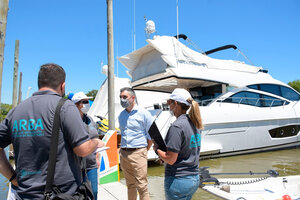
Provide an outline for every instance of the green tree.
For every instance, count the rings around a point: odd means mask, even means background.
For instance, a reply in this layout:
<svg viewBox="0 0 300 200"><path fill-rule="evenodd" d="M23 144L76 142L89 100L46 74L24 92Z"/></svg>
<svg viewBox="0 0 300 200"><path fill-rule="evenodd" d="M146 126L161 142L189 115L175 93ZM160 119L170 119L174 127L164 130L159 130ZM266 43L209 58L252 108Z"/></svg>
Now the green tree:
<svg viewBox="0 0 300 200"><path fill-rule="evenodd" d="M0 121L4 120L9 111L12 109L12 105L8 104L0 104Z"/></svg>
<svg viewBox="0 0 300 200"><path fill-rule="evenodd" d="M297 91L300 92L300 80L298 79L296 80L288 83L288 85L289 85Z"/></svg>
<svg viewBox="0 0 300 200"><path fill-rule="evenodd" d="M93 90L89 91L86 95L89 97L94 97L90 100L94 100L97 94L98 90Z"/></svg>

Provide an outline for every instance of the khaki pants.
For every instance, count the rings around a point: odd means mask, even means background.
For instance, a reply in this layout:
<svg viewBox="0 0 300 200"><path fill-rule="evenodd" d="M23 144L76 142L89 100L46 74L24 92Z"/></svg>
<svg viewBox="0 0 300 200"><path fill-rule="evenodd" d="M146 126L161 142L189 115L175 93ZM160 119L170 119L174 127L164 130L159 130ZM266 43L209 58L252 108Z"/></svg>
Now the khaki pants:
<svg viewBox="0 0 300 200"><path fill-rule="evenodd" d="M140 200L148 200L150 199L148 190L147 185L148 185L147 176L147 147L131 151L121 149L120 152L120 163L126 182L126 184L128 188L128 200L136 200L137 196L137 191L138 191L140 198Z"/></svg>

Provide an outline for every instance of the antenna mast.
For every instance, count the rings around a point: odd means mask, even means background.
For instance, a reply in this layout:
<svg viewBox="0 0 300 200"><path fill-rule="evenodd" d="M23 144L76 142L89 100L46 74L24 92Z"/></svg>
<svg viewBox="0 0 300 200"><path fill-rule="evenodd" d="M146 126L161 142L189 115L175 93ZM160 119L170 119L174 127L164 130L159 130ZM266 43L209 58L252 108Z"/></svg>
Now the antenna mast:
<svg viewBox="0 0 300 200"><path fill-rule="evenodd" d="M179 33L179 29L178 16L178 1L180 0L177 0L177 41L179 38L178 37Z"/></svg>
<svg viewBox="0 0 300 200"><path fill-rule="evenodd" d="M134 37L133 35L134 38L133 39L134 51L136 50L136 35L135 28L136 30L135 23L135 0L133 0L134 2Z"/></svg>

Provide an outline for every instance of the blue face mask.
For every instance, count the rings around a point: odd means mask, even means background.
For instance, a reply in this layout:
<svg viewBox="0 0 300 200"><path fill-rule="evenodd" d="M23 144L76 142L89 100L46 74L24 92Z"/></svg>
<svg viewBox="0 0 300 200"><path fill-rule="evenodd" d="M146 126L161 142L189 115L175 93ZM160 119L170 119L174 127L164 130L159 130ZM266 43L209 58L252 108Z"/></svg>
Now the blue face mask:
<svg viewBox="0 0 300 200"><path fill-rule="evenodd" d="M131 105L128 99L122 99L121 97L120 102L121 106L124 108L126 108L130 106Z"/></svg>

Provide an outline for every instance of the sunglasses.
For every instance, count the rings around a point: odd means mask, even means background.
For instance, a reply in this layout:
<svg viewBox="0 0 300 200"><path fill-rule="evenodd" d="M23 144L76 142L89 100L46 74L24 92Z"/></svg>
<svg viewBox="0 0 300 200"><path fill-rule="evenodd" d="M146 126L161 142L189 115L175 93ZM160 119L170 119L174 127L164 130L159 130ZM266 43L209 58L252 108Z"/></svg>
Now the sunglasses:
<svg viewBox="0 0 300 200"><path fill-rule="evenodd" d="M87 100L82 100L84 101L80 101L80 103L84 104L88 104L90 102Z"/></svg>

